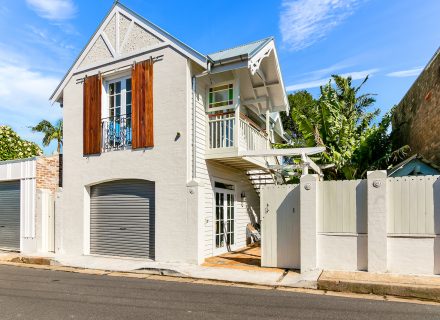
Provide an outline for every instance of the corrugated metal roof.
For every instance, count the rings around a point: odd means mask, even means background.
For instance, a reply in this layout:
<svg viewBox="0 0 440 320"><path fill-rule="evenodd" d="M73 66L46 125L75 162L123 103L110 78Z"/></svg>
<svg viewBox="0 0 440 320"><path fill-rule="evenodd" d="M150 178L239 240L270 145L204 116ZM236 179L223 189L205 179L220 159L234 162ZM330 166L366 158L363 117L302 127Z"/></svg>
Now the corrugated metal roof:
<svg viewBox="0 0 440 320"><path fill-rule="evenodd" d="M263 39L246 44L231 48L219 51L208 55L208 57L214 61L218 61L225 60L244 55L250 57L254 54L274 38L272 36L267 38Z"/></svg>

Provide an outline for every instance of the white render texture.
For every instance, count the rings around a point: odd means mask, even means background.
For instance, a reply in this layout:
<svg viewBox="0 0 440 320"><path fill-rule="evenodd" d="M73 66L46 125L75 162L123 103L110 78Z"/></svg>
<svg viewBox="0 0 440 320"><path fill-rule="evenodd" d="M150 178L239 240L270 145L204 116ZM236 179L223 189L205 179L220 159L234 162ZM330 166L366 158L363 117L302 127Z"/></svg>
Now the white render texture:
<svg viewBox="0 0 440 320"><path fill-rule="evenodd" d="M318 183L319 177L316 175L306 175L301 177L300 184L300 249L301 273L317 269L318 266L317 261L318 252L317 241L317 219L319 192Z"/></svg>
<svg viewBox="0 0 440 320"><path fill-rule="evenodd" d="M374 171L367 174L368 192L368 270L371 272L387 272L387 217L388 213L387 190L387 179L386 171Z"/></svg>
<svg viewBox="0 0 440 320"><path fill-rule="evenodd" d="M188 83L187 60L169 47L150 54L136 57L136 61L148 59L151 54L163 55L163 60L154 64L154 131L155 147L150 149L107 152L97 156L83 157L82 138L83 117L82 106L83 96L82 85L76 83L76 76L70 80L64 91L64 186L62 196L62 224L60 232L63 236L61 250L67 254L80 255L88 252L86 239L89 233L85 219L88 215L88 187L94 184L117 179L143 179L156 182L156 261L183 261L197 263L196 243L190 243L197 226L193 224L195 212L187 210L187 204L191 196L187 187L187 120ZM93 71L101 72L123 66L133 61L125 61ZM180 139L175 140L177 131L181 133ZM85 75L78 73L77 78Z"/></svg>
<svg viewBox="0 0 440 320"><path fill-rule="evenodd" d="M131 20L124 15L123 14L119 14L119 42L121 42L117 45L120 46L123 42L126 36L127 36L127 32L129 28L131 21Z"/></svg>
<svg viewBox="0 0 440 320"><path fill-rule="evenodd" d="M79 67L91 65L95 63L100 62L111 59L113 56L104 41L101 35L100 35L87 54L84 58Z"/></svg>
<svg viewBox="0 0 440 320"><path fill-rule="evenodd" d="M436 237L388 237L387 245L388 245L388 272L407 274L440 274L439 256L440 257L439 239Z"/></svg>
<svg viewBox="0 0 440 320"><path fill-rule="evenodd" d="M152 46L158 44L162 41L151 33L146 30L136 23L134 23L133 27L130 32L127 36L125 43L121 49L121 52L125 54L135 52Z"/></svg>
<svg viewBox="0 0 440 320"><path fill-rule="evenodd" d="M107 25L104 29L104 31L111 45L115 50L116 48L116 13L111 19Z"/></svg>
<svg viewBox="0 0 440 320"><path fill-rule="evenodd" d="M318 234L318 264L319 268L329 270L352 271L366 271L368 267L367 264L367 235L347 234L328 234Z"/></svg>

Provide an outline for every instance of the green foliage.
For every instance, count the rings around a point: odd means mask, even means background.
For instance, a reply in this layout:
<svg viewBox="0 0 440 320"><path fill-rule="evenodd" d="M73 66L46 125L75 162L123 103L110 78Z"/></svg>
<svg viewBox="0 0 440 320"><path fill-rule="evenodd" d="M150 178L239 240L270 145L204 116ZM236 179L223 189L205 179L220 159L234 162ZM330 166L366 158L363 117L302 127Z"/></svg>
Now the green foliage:
<svg viewBox="0 0 440 320"><path fill-rule="evenodd" d="M1 125L0 128L0 160L12 160L26 158L41 155L42 151L38 145L32 142L27 141L20 138L18 134L14 131L9 126Z"/></svg>
<svg viewBox="0 0 440 320"><path fill-rule="evenodd" d="M391 113L387 113L379 123L372 125L373 120L381 113L379 109L368 111L376 101L372 94L359 94L359 92L368 79L367 76L358 87L353 87L351 77L343 77L334 75L329 83L321 87L319 99L313 99L309 93L302 91L289 96L291 118L294 123L293 127L287 119L282 123L290 128L290 132L297 132L295 136L300 137L300 145L308 147L325 146L327 150L315 159L318 164L335 164L331 169L324 170L327 179L353 179L365 177L367 170L385 169L391 164L404 156L408 148L406 147L393 152L390 134Z"/></svg>
<svg viewBox="0 0 440 320"><path fill-rule="evenodd" d="M288 97L290 108L290 114L283 112L280 113L282 122L287 134L291 136L297 144L303 144L302 136L301 132L298 127L298 124L294 120L295 113L299 113L307 116L310 111L309 105L313 105L314 101L315 101L310 93L304 90L303 91L299 91L292 95L289 95Z"/></svg>
<svg viewBox="0 0 440 320"><path fill-rule="evenodd" d="M63 141L63 119L59 119L54 125L47 120L43 120L33 127L30 127L33 132L39 132L44 134L42 142L43 146L48 146L53 140L57 140L57 152L60 153Z"/></svg>

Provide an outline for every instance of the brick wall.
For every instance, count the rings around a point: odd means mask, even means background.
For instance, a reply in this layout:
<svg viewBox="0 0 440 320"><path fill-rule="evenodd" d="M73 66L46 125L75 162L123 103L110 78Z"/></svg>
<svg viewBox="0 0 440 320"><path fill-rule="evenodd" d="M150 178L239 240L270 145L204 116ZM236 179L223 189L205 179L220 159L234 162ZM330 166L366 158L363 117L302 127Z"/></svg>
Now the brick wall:
<svg viewBox="0 0 440 320"><path fill-rule="evenodd" d="M392 120L394 141L397 147L408 145L411 147L411 154L418 153L428 160L440 166L440 51L439 49L419 77L415 82L401 101L394 112Z"/></svg>
<svg viewBox="0 0 440 320"><path fill-rule="evenodd" d="M37 158L36 165L36 185L37 189L48 189L55 193L59 186L61 186L62 166L60 163L62 163L62 155L55 155L51 156L44 156Z"/></svg>

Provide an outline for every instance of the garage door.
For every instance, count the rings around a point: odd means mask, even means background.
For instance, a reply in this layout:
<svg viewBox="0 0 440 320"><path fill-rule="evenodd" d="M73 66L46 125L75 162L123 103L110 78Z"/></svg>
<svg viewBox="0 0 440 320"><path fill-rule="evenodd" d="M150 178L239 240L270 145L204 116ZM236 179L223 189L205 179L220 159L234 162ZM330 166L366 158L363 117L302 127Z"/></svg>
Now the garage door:
<svg viewBox="0 0 440 320"><path fill-rule="evenodd" d="M9 249L18 250L20 249L20 180L16 181L0 182L0 247Z"/></svg>
<svg viewBox="0 0 440 320"><path fill-rule="evenodd" d="M137 257L154 259L155 245L154 239L155 235L155 187L154 182L139 180L120 180L96 185L91 188L90 233L90 253L95 254L128 257Z"/></svg>

